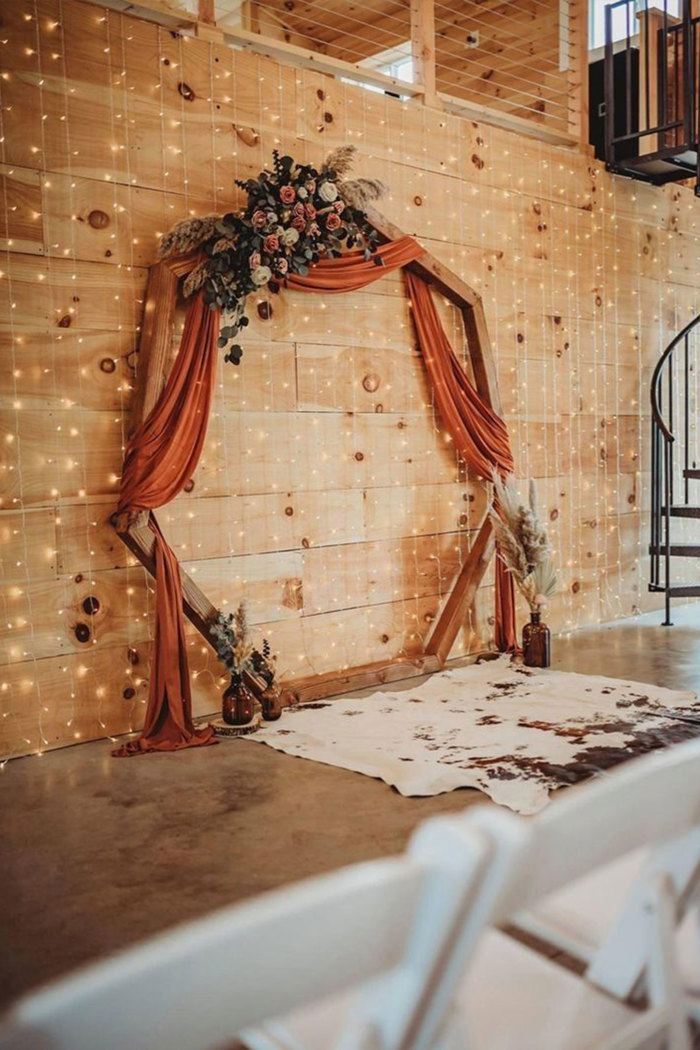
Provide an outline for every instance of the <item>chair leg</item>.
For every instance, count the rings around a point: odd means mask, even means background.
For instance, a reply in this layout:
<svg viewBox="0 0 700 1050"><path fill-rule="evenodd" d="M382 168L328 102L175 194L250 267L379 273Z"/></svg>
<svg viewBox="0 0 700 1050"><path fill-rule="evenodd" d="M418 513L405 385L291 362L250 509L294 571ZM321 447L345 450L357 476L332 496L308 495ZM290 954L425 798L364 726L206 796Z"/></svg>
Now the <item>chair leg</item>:
<svg viewBox="0 0 700 1050"><path fill-rule="evenodd" d="M692 1045L688 1015L686 1009L685 996L677 964L675 938L677 903L670 878L660 874L654 877L649 887L649 894L644 906L649 925L650 952L647 973L647 987L651 1009L659 1008L666 1013L666 1033L668 1050L692 1050Z"/></svg>

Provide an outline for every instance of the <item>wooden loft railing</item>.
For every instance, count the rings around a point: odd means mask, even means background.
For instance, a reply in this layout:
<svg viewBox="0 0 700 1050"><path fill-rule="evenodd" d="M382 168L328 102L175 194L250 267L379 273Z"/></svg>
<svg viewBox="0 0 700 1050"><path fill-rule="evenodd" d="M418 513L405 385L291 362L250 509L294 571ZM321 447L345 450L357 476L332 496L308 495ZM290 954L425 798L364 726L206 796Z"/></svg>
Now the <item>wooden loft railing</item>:
<svg viewBox="0 0 700 1050"><path fill-rule="evenodd" d="M573 146L588 142L588 99L587 0L501 0L497 5L469 0L367 0L362 6L336 0L179 0L88 0L102 7L128 12L167 27L263 54L288 64L351 80L438 110L445 110L559 145ZM399 54L412 60L412 79L389 75L382 60Z"/></svg>

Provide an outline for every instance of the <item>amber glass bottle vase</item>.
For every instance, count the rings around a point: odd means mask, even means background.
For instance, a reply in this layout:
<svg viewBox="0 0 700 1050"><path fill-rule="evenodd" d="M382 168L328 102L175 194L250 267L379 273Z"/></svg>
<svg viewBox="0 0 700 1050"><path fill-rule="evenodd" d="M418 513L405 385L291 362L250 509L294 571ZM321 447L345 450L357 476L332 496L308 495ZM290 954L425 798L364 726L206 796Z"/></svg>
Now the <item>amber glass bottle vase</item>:
<svg viewBox="0 0 700 1050"><path fill-rule="evenodd" d="M229 725L240 726L248 724L253 718L255 707L255 697L239 675L233 674L231 678L231 682L223 694L222 701L222 719Z"/></svg>
<svg viewBox="0 0 700 1050"><path fill-rule="evenodd" d="M541 622L541 611L531 611L530 622L524 625L522 638L523 656L523 662L525 666L543 668L550 667L550 644L551 640L550 631L547 625Z"/></svg>

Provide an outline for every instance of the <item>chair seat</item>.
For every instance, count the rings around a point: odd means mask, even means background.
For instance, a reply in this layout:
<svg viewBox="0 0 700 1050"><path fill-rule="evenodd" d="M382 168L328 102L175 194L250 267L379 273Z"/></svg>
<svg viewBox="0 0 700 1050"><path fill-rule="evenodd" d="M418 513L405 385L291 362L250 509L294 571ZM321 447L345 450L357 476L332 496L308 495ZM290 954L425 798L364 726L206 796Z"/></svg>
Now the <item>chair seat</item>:
<svg viewBox="0 0 700 1050"><path fill-rule="evenodd" d="M518 915L513 921L514 925L588 963L598 945L604 941L644 861L645 851L639 850L572 883L563 890L546 898L537 905ZM700 990L700 951L697 932L692 914L688 914L679 926L677 946L679 967L684 984L691 990Z"/></svg>
<svg viewBox="0 0 700 1050"><path fill-rule="evenodd" d="M585 1050L638 1016L637 1012L600 992L579 978L498 931L490 930L483 937L453 1008L451 1022L453 1029L448 1045L455 1048L482 1050ZM298 1011L281 1021L240 1035L242 1042L251 1050L330 1050L335 1044L354 998L347 994Z"/></svg>

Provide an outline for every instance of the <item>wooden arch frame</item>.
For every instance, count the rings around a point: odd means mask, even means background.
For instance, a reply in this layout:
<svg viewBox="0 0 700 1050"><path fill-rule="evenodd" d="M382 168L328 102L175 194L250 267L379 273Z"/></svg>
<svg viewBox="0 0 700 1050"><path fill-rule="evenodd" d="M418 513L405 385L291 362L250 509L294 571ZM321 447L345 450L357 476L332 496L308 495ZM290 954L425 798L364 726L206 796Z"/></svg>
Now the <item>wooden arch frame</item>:
<svg viewBox="0 0 700 1050"><path fill-rule="evenodd" d="M352 669L296 679L283 684L294 702L301 702L436 671L444 665L494 552L494 531L490 516L486 513L467 557L455 581L421 656L362 665ZM191 265L175 258L159 262L150 269L139 348L142 378L137 386L132 414L133 428L151 412L164 386L173 332L179 280ZM481 296L427 251L405 267L433 286L459 309L463 320L476 388L483 401L498 414L502 412L492 352ZM118 518L114 526L120 538L151 575L155 578L154 535L148 527L148 511ZM219 611L189 575L181 570L184 613L210 646L211 642L210 628ZM404 233L371 207L366 216L385 242L403 237Z"/></svg>

